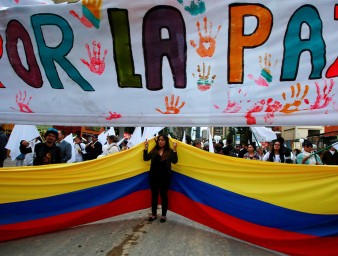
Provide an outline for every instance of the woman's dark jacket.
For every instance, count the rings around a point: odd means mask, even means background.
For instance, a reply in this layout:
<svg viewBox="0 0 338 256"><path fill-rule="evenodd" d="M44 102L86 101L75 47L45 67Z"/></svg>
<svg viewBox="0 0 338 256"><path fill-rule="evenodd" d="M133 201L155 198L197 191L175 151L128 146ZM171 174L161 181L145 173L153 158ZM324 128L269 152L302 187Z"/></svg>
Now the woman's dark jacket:
<svg viewBox="0 0 338 256"><path fill-rule="evenodd" d="M175 152L171 149L170 148L170 153L168 157L166 159L166 169L169 173L171 170L171 163L172 163L176 164L178 161L178 157L177 152ZM143 153L143 157L144 161L154 160L152 159L157 155L157 151L155 150L151 150L148 154L148 150L144 150ZM155 162L156 161L151 161L150 170L150 174L151 174L157 171L157 166Z"/></svg>

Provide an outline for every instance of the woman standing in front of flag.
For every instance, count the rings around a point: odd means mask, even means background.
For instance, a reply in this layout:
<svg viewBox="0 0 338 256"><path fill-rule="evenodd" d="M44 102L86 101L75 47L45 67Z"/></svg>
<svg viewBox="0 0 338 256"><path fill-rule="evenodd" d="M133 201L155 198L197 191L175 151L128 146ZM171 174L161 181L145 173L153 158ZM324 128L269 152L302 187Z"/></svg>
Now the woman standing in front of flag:
<svg viewBox="0 0 338 256"><path fill-rule="evenodd" d="M177 150L176 152L177 145L175 142L173 145L173 149L170 148L169 142L169 138L165 135L159 135L155 140L156 144L154 148L148 153L148 141L145 141L144 145L145 145L143 156L144 161L148 161L151 160L150 170L149 175L149 179L151 191L151 197L152 215L149 219L149 221L154 221L157 217L157 213L158 195L160 194L161 198L162 208L162 215L160 221L162 223L166 221L166 215L168 207L168 190L170 185L171 175L171 163L177 163L178 161Z"/></svg>

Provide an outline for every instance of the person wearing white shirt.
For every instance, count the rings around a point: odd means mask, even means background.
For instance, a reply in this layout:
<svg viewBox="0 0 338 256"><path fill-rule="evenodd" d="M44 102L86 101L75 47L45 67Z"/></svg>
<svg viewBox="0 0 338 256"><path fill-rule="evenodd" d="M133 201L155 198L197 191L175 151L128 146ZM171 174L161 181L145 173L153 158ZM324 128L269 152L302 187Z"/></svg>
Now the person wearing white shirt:
<svg viewBox="0 0 338 256"><path fill-rule="evenodd" d="M86 153L85 148L86 147L84 143L83 143L81 138L77 136L74 139L75 158L75 162L80 162L84 161L84 159L83 155L87 154Z"/></svg>

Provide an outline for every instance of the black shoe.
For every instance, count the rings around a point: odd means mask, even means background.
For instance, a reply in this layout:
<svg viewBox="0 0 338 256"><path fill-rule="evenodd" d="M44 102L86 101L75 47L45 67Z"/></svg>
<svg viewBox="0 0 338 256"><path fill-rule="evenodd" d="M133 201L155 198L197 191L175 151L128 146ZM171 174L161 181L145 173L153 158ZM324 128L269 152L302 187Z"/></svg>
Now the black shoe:
<svg viewBox="0 0 338 256"><path fill-rule="evenodd" d="M157 217L156 216L152 216L148 218L148 221L151 222L157 219Z"/></svg>
<svg viewBox="0 0 338 256"><path fill-rule="evenodd" d="M162 223L166 222L166 217L164 216L162 216L160 220L161 224Z"/></svg>

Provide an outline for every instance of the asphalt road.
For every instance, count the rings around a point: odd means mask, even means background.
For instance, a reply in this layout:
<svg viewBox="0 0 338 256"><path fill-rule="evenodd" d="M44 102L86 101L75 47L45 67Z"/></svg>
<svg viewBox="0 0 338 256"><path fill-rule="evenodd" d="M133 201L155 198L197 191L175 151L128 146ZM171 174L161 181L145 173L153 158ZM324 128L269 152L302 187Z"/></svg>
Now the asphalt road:
<svg viewBox="0 0 338 256"><path fill-rule="evenodd" d="M126 214L92 223L68 229L46 234L0 243L0 256L90 256L95 255L118 256L122 255L127 256L157 256L159 255L164 256L171 255L178 256L182 255L203 256L207 255L242 256L261 256L284 255L279 253L267 250L235 239L185 218L172 212L168 212L166 223L161 223L157 220L153 222L148 222L147 217L149 213L149 209ZM5 166L15 166L15 162L6 159Z"/></svg>

